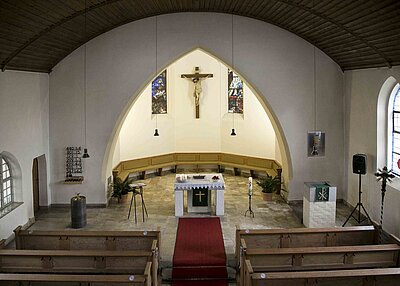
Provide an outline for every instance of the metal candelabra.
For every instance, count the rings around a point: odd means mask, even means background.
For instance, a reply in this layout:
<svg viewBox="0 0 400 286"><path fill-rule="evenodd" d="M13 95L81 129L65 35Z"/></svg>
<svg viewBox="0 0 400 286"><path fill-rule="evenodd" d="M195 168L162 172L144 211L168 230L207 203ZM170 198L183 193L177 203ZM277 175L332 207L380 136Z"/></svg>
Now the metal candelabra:
<svg viewBox="0 0 400 286"><path fill-rule="evenodd" d="M246 217L247 215L247 213L249 213L249 217L253 217L253 218L255 217L254 213L252 209L252 196L251 194L247 195L249 196L249 201L248 210L246 210L245 215Z"/></svg>
<svg viewBox="0 0 400 286"><path fill-rule="evenodd" d="M388 170L386 166L384 166L382 170L378 168L378 172L375 173L376 178L377 176L377 181L382 181L381 194L381 213L380 220L379 239L379 243L381 244L383 240L382 238L383 234L382 223L383 223L384 203L384 199L386 190L386 186L387 182L391 182L391 180L395 177L392 173L392 170Z"/></svg>

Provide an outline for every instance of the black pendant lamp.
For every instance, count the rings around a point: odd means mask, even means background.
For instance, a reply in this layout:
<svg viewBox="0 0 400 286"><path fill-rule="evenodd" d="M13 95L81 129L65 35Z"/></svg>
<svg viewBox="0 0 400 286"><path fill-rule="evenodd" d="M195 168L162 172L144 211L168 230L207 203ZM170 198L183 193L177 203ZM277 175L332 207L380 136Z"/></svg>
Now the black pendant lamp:
<svg viewBox="0 0 400 286"><path fill-rule="evenodd" d="M233 28L234 30L234 25L233 21L234 17L232 13L231 34L232 39L231 43L232 45L231 49L232 55L231 54L232 66L233 67L232 71L233 73L234 67L234 33ZM233 109L230 111L232 112L233 120L233 127L230 135L232 136L236 136L235 128L234 123L234 116L235 110Z"/></svg>
<svg viewBox="0 0 400 286"><path fill-rule="evenodd" d="M87 101L87 81L86 77L87 69L86 64L87 50L87 46L86 42L85 43L84 50L84 117L85 141L84 153L82 157L83 158L88 158L90 157L88 153L87 144L87 113L86 109ZM85 30L85 41L88 39L87 38L87 9L86 0L85 1L85 22L84 26Z"/></svg>
<svg viewBox="0 0 400 286"><path fill-rule="evenodd" d="M158 28L158 20L156 15L155 20L155 54L156 52L155 57L156 62L155 67L156 79L157 79L158 59L158 50L157 52L158 46L157 32ZM156 137L160 136L158 130L157 126L158 124L158 118L157 113L155 114L156 120L156 126L154 134L155 138Z"/></svg>

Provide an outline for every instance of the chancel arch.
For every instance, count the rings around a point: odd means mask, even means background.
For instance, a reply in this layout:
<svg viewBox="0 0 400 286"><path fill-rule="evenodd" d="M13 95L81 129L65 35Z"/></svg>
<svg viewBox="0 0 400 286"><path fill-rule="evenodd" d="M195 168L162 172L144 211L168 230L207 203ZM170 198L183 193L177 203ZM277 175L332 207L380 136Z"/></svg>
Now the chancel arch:
<svg viewBox="0 0 400 286"><path fill-rule="evenodd" d="M115 128L107 157L114 167L122 161L177 152L221 152L275 160L283 167L282 175L285 186L291 175L291 168L287 145L281 130L279 123L264 98L249 82L245 77L235 70L244 83L244 114L229 112L228 93L228 73L231 67L209 52L201 48L197 48L188 52L158 71L167 71L167 114L152 114L152 83L154 78L149 81L142 90L133 96L130 105L126 107ZM202 90L199 101L201 108L200 118L197 119L194 112L195 102L193 95L194 84L189 80L181 78L181 74L194 72L195 67L200 67L201 72L213 74L213 77L203 81ZM231 130L234 126L237 136L231 136ZM157 127L160 136L154 136L154 131Z"/></svg>

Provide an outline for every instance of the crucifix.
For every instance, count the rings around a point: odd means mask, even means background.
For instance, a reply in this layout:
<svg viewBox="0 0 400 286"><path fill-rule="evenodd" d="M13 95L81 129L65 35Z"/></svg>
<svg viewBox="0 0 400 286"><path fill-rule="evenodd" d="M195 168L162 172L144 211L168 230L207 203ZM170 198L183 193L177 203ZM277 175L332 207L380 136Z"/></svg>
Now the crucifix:
<svg viewBox="0 0 400 286"><path fill-rule="evenodd" d="M202 200L202 196L205 196L205 194L200 191L198 192L200 193L194 194L199 197L199 201L201 204Z"/></svg>
<svg viewBox="0 0 400 286"><path fill-rule="evenodd" d="M199 100L200 94L202 91L201 84L201 80L207 78L212 78L214 74L200 74L199 69L199 67L195 67L195 73L193 74L183 74L182 73L181 78L186 78L191 79L194 84L194 88L193 95L195 99L195 108L196 118L199 118Z"/></svg>

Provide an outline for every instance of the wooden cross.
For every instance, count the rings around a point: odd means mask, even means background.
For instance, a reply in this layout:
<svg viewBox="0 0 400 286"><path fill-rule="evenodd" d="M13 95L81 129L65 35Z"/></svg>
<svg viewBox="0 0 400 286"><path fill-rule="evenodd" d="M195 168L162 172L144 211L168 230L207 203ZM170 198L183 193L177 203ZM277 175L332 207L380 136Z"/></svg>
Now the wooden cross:
<svg viewBox="0 0 400 286"><path fill-rule="evenodd" d="M195 73L193 74L183 74L182 73L181 78L186 78L191 79L195 86L194 85L194 90L193 95L195 99L195 108L196 118L199 118L199 100L200 94L202 91L201 84L201 80L207 78L212 78L214 74L200 74L199 71L199 67L195 67Z"/></svg>
<svg viewBox="0 0 400 286"><path fill-rule="evenodd" d="M201 204L202 200L202 196L205 196L205 194L200 191L196 194L194 195L199 196L199 201Z"/></svg>

